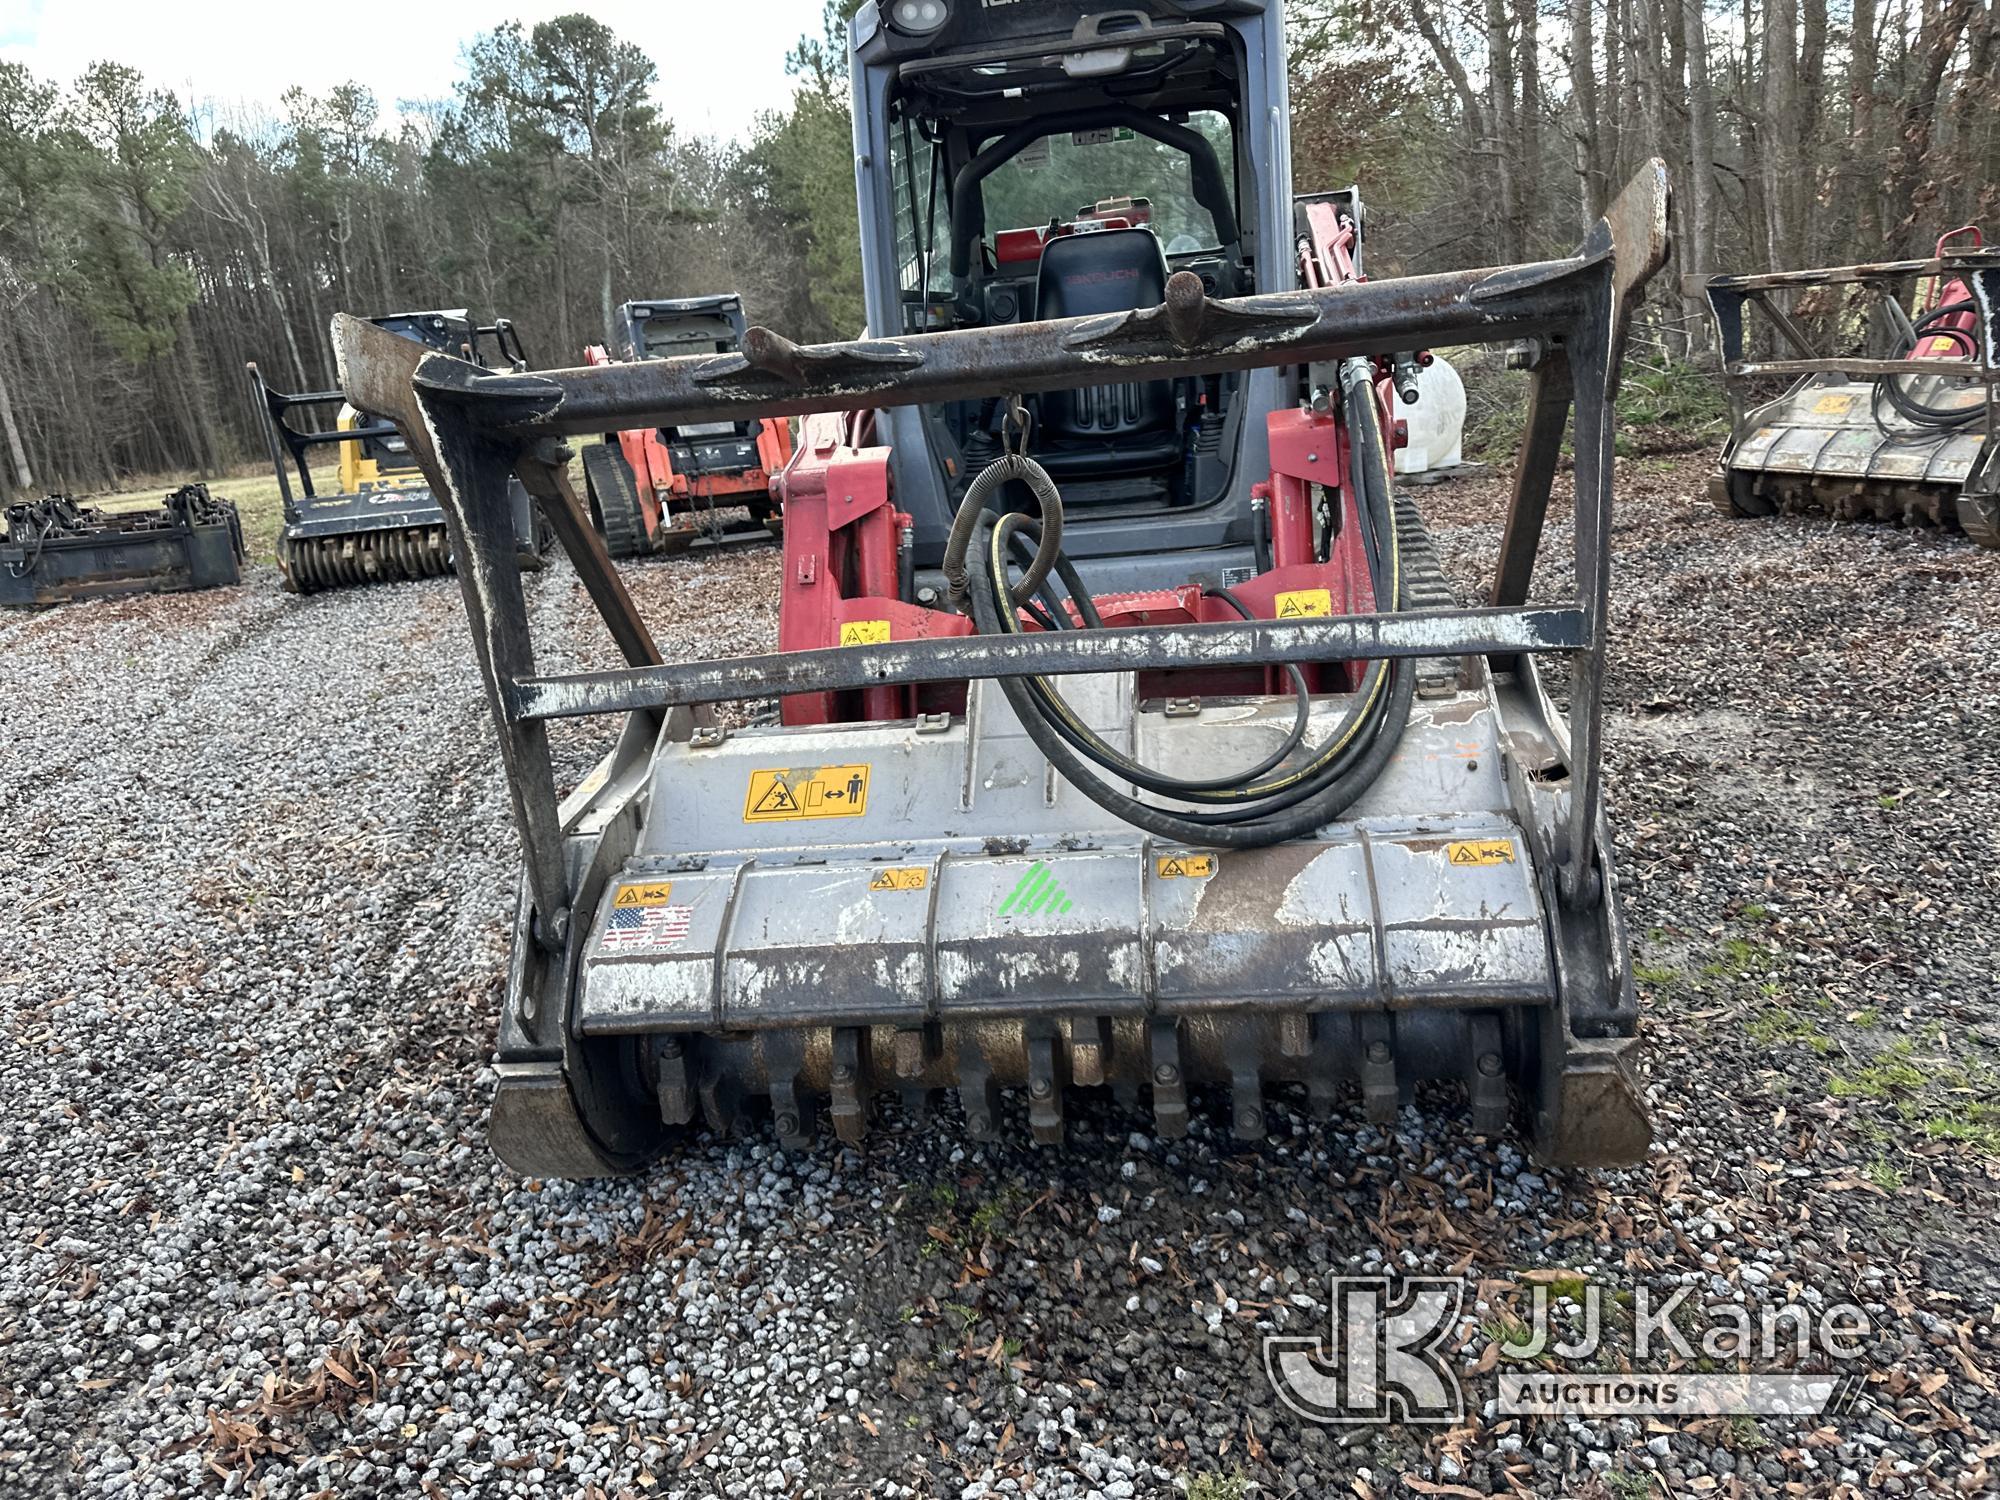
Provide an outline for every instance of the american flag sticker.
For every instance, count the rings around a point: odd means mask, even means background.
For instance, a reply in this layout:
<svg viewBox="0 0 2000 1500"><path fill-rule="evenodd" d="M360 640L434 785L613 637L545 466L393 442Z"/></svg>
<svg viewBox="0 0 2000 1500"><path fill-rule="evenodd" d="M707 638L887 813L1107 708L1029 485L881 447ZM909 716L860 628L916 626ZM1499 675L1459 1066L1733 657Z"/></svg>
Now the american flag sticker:
<svg viewBox="0 0 2000 1500"><path fill-rule="evenodd" d="M600 943L601 951L621 953L640 953L672 951L680 946L690 928L693 907L687 905L653 905L641 907L613 907Z"/></svg>

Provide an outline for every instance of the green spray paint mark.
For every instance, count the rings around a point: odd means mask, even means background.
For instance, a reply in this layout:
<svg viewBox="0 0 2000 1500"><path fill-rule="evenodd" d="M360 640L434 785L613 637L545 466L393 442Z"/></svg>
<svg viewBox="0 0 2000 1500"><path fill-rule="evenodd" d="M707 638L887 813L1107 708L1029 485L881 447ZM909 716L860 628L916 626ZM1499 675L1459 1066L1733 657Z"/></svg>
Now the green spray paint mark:
<svg viewBox="0 0 2000 1500"><path fill-rule="evenodd" d="M1030 915L1042 910L1057 914L1071 910L1072 903L1053 878L1045 862L1037 861L1024 874L999 908L997 915L1005 916L1012 912L1021 915Z"/></svg>

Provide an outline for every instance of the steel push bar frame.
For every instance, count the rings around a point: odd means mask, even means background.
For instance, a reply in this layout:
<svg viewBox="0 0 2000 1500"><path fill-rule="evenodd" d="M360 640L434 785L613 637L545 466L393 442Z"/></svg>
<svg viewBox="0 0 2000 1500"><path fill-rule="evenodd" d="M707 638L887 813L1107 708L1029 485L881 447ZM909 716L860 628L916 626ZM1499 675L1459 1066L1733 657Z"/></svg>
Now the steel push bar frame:
<svg viewBox="0 0 2000 1500"><path fill-rule="evenodd" d="M495 720L523 851L535 941L559 952L569 931L561 819L545 723L553 717L622 713L658 718L673 707L896 683L1155 669L1160 667L1484 654L1513 661L1554 653L1571 659L1570 799L1557 882L1564 903L1587 910L1603 898L1597 872L1612 469L1612 409L1630 317L1668 250L1668 188L1664 164L1654 159L1631 181L1572 257L1226 300L1210 298L1192 273L1176 273L1160 306L1134 312L809 346L753 326L738 353L536 372L490 371L341 314L332 323L342 386L351 404L396 423L428 478L445 516L477 657ZM872 408L1315 362L1428 345L1529 341L1537 354L1532 395L1491 597L1482 609L925 640L666 665L568 478L569 436L634 428ZM550 523L627 665L615 671L553 676L537 672L508 501L509 477L518 475ZM1563 435L1575 413L1574 603L1526 607Z"/></svg>

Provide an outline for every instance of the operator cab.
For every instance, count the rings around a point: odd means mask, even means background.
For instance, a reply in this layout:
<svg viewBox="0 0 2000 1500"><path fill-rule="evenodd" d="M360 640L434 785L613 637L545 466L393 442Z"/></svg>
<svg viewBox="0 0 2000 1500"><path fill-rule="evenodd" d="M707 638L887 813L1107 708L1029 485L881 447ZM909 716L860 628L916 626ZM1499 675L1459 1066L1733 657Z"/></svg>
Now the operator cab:
<svg viewBox="0 0 2000 1500"><path fill-rule="evenodd" d="M747 324L740 297L730 292L702 296L629 302L620 307L618 315L626 359L647 360L698 354L727 354L739 350ZM676 472L684 474L742 474L760 467L758 421L690 423L659 430Z"/></svg>
<svg viewBox="0 0 2000 1500"><path fill-rule="evenodd" d="M1279 0L1154 0L1090 14L1046 0L991 7L974 0L882 0L862 8L854 23L856 132L878 145L891 170L863 176L863 240L871 335L1001 326L1158 307L1172 273L1191 270L1213 296L1290 288L1288 147L1265 102L1283 95ZM1079 559L1125 558L1087 570L1114 586L1143 586L1143 554L1248 543L1248 485L1264 475L1264 414L1283 402L1280 372L1114 383L1031 396L1031 452L1061 484L1073 528L1065 543ZM887 413L899 504L915 516L919 567L932 563L964 487L1000 452L1005 401L989 398ZM1273 276L1259 276L1258 243L1275 245ZM1233 567L1218 556L1214 583Z"/></svg>
<svg viewBox="0 0 2000 1500"><path fill-rule="evenodd" d="M662 358L701 353L730 353L739 348L747 325L739 296L726 294L629 302L619 308L617 317L624 336L623 358L634 360Z"/></svg>
<svg viewBox="0 0 2000 1500"><path fill-rule="evenodd" d="M337 415L337 428L344 432L360 432L358 440L340 445L340 486L342 493L365 493L375 489L420 486L425 482L401 434L390 426L343 403ZM378 326L442 352L463 355L474 343L474 328L465 309L390 314L370 319Z"/></svg>

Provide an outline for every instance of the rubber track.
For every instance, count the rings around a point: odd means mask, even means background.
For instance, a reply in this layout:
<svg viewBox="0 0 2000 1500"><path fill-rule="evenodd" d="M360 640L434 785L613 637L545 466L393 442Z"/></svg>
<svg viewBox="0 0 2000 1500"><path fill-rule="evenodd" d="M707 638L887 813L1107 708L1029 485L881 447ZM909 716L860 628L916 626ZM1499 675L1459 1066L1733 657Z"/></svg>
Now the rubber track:
<svg viewBox="0 0 2000 1500"><path fill-rule="evenodd" d="M1455 593L1444 576L1434 544L1413 499L1399 494L1394 502L1397 537L1403 577L1402 601L1404 610L1417 612L1455 609L1458 603ZM1419 695L1439 696L1456 690L1460 674L1458 657L1421 658L1417 666Z"/></svg>
<svg viewBox="0 0 2000 1500"><path fill-rule="evenodd" d="M615 558L643 556L653 550L645 532L639 497L630 466L616 445L600 444L583 449L586 486L595 517L599 522L608 553Z"/></svg>

